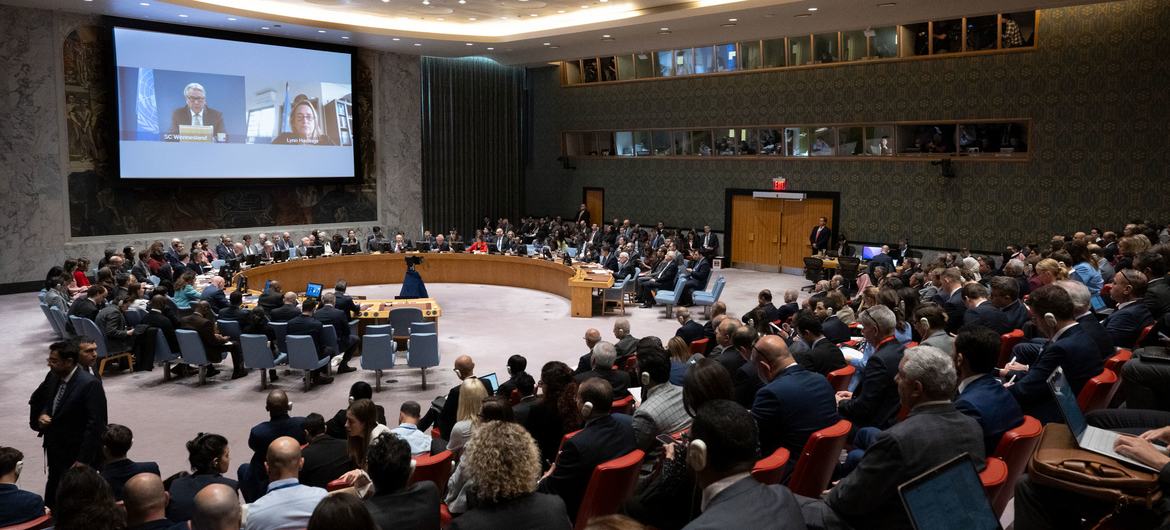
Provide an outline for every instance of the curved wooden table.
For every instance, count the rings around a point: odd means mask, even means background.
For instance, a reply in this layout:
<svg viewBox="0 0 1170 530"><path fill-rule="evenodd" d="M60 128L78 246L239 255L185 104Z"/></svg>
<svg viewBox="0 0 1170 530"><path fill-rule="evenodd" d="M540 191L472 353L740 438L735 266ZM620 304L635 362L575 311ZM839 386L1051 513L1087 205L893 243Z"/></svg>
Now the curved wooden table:
<svg viewBox="0 0 1170 530"><path fill-rule="evenodd" d="M248 279L248 285L258 288L270 280L279 281L284 288L302 292L307 283L317 283L329 288L342 278L351 286L401 283L406 271L405 256L421 256L425 261L415 267L426 283L464 283L508 286L539 290L570 299L573 316L592 317L592 290L612 286L613 280L589 275L586 270L540 259L499 255L408 253L404 254L363 254L302 259L254 267L238 273Z"/></svg>

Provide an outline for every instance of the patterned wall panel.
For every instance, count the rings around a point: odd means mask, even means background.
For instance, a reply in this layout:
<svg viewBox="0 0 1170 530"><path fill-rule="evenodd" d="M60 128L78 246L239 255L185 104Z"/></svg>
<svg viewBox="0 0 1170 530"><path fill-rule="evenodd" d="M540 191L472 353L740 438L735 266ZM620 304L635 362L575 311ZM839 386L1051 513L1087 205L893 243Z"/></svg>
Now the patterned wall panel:
<svg viewBox="0 0 1170 530"><path fill-rule="evenodd" d="M607 217L630 217L645 223L661 220L670 225L723 227L724 188L765 188L774 176L787 176L790 189L841 191L841 230L855 241L892 241L905 236L917 245L994 250L1009 242L1047 239L1049 234L1097 225L1114 226L1134 218L1169 219L1170 213L1163 191L1170 177L1170 89L1170 64L1165 55L1170 46L1170 1L1130 0L1042 11L1037 51L1031 52L833 67L569 88L560 87L557 67L530 70L534 106L533 157L526 179L528 213L569 215L580 201L582 186L605 187ZM957 179L945 179L926 161L831 160L576 159L576 170L564 170L558 161L561 131L575 130L800 123L824 123L1024 117L1033 119L1032 158L1025 163L955 162Z"/></svg>

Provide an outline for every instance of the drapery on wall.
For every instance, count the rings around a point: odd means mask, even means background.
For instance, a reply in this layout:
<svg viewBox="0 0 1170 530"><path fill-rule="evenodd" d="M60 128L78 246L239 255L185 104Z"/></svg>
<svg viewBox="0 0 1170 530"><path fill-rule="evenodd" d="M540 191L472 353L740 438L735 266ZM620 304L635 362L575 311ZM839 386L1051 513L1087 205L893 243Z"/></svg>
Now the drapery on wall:
<svg viewBox="0 0 1170 530"><path fill-rule="evenodd" d="M422 167L423 214L426 227L436 233L456 229L468 239L484 217L507 217L515 223L523 205L524 169L523 131L525 116L525 69L505 66L485 58L454 59L422 57Z"/></svg>

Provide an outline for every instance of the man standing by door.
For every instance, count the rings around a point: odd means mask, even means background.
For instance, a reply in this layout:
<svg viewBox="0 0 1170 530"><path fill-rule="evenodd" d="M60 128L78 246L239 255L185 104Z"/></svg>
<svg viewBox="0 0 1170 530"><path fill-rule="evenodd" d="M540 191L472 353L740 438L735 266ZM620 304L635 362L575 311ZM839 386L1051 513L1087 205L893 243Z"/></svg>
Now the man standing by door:
<svg viewBox="0 0 1170 530"><path fill-rule="evenodd" d="M814 255L823 253L829 248L831 237L831 230L827 225L827 218L821 216L817 226L812 229L809 237L809 241Z"/></svg>

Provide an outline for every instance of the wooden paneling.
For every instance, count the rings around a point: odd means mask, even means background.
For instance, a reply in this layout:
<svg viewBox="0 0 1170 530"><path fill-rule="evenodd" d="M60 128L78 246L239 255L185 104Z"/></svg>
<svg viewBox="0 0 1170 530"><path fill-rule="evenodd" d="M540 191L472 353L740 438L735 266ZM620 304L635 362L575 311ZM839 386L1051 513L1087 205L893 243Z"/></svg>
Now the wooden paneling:
<svg viewBox="0 0 1170 530"><path fill-rule="evenodd" d="M584 201L586 208L590 215L591 222L600 225L604 224L604 190L600 188L584 188Z"/></svg>
<svg viewBox="0 0 1170 530"><path fill-rule="evenodd" d="M733 195L732 200L732 261L736 266L761 270L778 271L781 267L803 268L803 257L809 255L808 233L817 223L818 217L832 218L833 200L825 198L809 198L802 200L756 199L749 195Z"/></svg>

